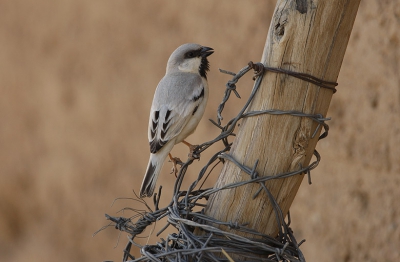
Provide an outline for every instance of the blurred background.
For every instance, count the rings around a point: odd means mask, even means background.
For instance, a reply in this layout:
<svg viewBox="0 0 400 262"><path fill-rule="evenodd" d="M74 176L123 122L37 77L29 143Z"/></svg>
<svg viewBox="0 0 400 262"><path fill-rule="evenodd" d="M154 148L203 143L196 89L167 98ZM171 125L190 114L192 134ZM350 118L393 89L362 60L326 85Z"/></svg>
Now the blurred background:
<svg viewBox="0 0 400 262"><path fill-rule="evenodd" d="M131 1L127 0L111 1L64 0L12 1L0 0L0 225L0 261L120 261L127 239L115 229L109 228L92 237L93 233L108 223L103 214L122 215L115 213L123 207L145 208L132 200L121 200L111 206L116 197L134 197L133 190L138 191L148 160L147 124L149 111L155 87L164 74L167 59L175 48L185 42L194 42L215 48L215 52L210 58L211 68L209 79L211 96L206 113L196 132L188 141L197 144L212 139L218 132L207 119L213 118L229 77L218 72L218 67L236 72L251 61L260 61L275 1L211 1ZM332 117L329 136L316 145L322 156L322 164L312 173L312 186L304 181L291 208L292 227L298 240L307 239L301 247L308 261L400 261L400 166L400 3L394 0L363 0L360 6L338 80L338 91L333 97L328 115ZM173 184L175 177L169 174L170 164L166 163L159 183L166 189ZM185 186L196 176L195 170L203 165L209 156L205 153L189 172ZM234 114L242 102L234 97L225 111L225 120ZM252 87L251 76L239 83L239 91L244 99ZM173 154L185 159L187 147L179 145L173 150ZM213 186L215 175L208 182L207 186ZM169 199L168 190L164 190L165 202ZM143 237L142 244L149 240Z"/></svg>

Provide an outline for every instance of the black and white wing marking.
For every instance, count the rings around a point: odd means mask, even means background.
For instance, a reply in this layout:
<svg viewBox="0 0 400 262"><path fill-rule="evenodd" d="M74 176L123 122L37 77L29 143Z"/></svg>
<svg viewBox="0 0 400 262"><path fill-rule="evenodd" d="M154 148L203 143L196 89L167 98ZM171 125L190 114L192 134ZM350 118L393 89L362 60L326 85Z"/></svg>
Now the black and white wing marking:
<svg viewBox="0 0 400 262"><path fill-rule="evenodd" d="M151 153L155 153L161 149L169 140L166 136L167 132L169 128L170 120L170 116L172 111L167 109L164 116L163 115L163 119L160 119L160 110L158 110L154 111L151 117L151 123L149 127L149 135L150 150Z"/></svg>
<svg viewBox="0 0 400 262"><path fill-rule="evenodd" d="M161 91L155 95L155 103L153 100L153 104L149 124L149 132L148 132L150 148L151 153L156 153L169 141L177 137L197 110L204 98L205 90L201 82L193 88L180 89L184 92L172 95L166 92L165 93Z"/></svg>

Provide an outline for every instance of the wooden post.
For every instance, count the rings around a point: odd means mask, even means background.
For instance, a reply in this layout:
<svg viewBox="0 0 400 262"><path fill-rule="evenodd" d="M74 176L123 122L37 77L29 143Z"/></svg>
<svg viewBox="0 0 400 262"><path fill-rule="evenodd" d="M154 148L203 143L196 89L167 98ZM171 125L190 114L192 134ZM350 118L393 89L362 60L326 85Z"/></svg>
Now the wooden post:
<svg viewBox="0 0 400 262"><path fill-rule="evenodd" d="M361 0L278 0L269 30L261 62L268 66L281 68L297 72L306 73L327 81L336 81L338 76L360 1ZM230 154L242 164L252 167L257 159L259 160L257 171L260 176L277 174L296 170L309 164L319 136L311 137L318 124L307 118L285 115L262 115L257 117L246 118L242 124L232 147ZM310 83L284 74L266 72L257 94L248 111L271 109L300 111L309 114L320 114L326 116L333 92ZM248 227L275 237L278 229L272 206L265 193L261 193L256 199L252 199L253 194L259 189L260 184L251 184L234 189L219 191L210 198L206 210L206 214L219 220L241 224L248 223ZM304 175L298 175L290 178L269 181L265 184L277 201L286 216L300 185ZM244 173L232 163L227 160L215 187L250 179L248 175Z"/></svg>

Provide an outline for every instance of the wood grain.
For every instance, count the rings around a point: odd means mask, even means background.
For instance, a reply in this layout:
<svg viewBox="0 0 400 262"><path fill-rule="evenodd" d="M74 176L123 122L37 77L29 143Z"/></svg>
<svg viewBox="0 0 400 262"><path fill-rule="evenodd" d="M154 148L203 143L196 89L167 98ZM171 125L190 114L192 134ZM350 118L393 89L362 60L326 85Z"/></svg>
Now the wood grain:
<svg viewBox="0 0 400 262"><path fill-rule="evenodd" d="M336 81L339 73L358 8L360 0L308 1L286 1L282 0L277 3L268 34L261 61L266 65L309 74L327 81ZM278 174L299 169L300 165L308 166L317 142L318 136L311 138L317 124L310 119L286 115L263 115L244 119L230 152L241 163L250 167L259 159L257 171L261 176ZM321 114L326 117L333 92L290 76L267 72L264 77L259 90L248 111L269 109L294 110L310 114ZM259 189L259 184L252 184L234 189L221 191L211 197L206 210L206 214L223 221L229 221L241 224L247 222L249 227L265 234L275 236L278 229L272 207L265 193L261 193L254 201L251 196ZM304 176L301 175L284 179L269 181L266 184L286 216ZM226 162L215 186L220 187L224 185L249 179L248 175L244 173L232 163Z"/></svg>

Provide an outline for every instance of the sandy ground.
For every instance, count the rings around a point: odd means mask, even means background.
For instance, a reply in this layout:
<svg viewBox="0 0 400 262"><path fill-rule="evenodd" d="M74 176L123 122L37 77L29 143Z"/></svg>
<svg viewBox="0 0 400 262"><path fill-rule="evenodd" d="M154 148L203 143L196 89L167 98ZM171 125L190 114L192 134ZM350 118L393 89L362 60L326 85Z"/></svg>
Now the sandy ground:
<svg viewBox="0 0 400 262"><path fill-rule="evenodd" d="M60 1L41 0L37 1L0 1L0 127L0 261L87 261L120 260L127 237L122 233L118 245L118 232L111 227L92 238L93 233L107 223L103 213L115 214L121 207L137 205L132 200L122 200L110 208L115 197L133 197L132 189L138 191L148 158L147 129L148 113L155 87L163 75L169 54L179 45L186 42L197 42L214 48L209 77L211 96L204 119L190 141L196 144L212 138L219 132L206 119L214 117L228 77L219 73L217 67L237 72L251 60L260 60L275 1L204 1L101 1L64 0ZM322 156L322 163L313 173L313 182L311 186L304 182L291 208L292 226L298 239L306 238L302 249L308 261L400 261L400 171L400 4L394 0L364 0L361 4L340 73L338 91L333 97L328 116L332 117L329 137L316 145ZM184 158L187 148L178 145L173 153ZM167 188L173 181L170 176L163 176L159 182ZM227 119L237 108L238 104L234 103L225 110ZM250 77L242 82L244 89L252 87ZM249 90L241 90L244 97Z"/></svg>

